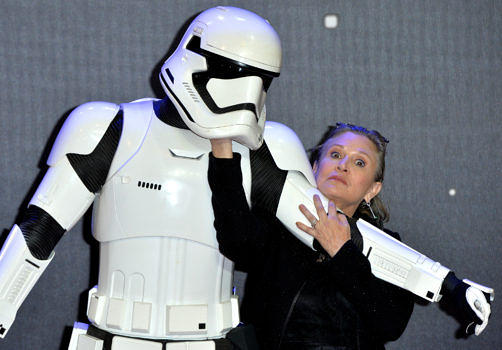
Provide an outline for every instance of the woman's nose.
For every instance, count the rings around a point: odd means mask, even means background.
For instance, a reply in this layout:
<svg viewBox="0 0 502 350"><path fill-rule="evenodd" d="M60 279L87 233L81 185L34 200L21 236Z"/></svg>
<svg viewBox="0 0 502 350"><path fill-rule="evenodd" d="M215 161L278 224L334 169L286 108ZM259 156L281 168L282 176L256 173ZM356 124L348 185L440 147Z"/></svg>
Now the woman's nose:
<svg viewBox="0 0 502 350"><path fill-rule="evenodd" d="M347 164L348 158L346 155L345 157L340 159L337 165L337 168L342 171L347 171Z"/></svg>

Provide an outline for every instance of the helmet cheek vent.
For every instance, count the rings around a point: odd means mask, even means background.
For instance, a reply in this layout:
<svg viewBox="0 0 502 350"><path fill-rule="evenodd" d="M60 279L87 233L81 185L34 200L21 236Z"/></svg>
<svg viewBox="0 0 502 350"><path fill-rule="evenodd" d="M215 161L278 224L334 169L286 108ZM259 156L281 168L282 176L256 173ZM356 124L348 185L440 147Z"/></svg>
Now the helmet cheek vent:
<svg viewBox="0 0 502 350"><path fill-rule="evenodd" d="M200 101L197 96L197 95L193 90L188 82L184 82L182 83L185 89L190 96L194 102L199 103Z"/></svg>

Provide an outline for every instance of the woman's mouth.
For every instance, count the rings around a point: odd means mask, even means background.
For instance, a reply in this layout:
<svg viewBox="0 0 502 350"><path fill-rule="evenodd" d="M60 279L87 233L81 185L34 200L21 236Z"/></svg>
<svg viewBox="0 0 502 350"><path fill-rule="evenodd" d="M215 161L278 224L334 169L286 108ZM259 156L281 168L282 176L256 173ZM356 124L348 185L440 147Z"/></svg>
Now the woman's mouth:
<svg viewBox="0 0 502 350"><path fill-rule="evenodd" d="M328 180L333 180L338 181L346 185L347 185L347 183L342 177L335 175L328 177Z"/></svg>

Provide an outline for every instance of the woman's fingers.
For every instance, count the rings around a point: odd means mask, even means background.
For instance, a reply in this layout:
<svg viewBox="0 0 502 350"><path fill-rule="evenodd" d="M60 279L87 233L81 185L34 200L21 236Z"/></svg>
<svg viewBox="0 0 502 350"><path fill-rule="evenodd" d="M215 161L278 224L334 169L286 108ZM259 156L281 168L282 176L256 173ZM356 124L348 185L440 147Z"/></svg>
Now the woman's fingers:
<svg viewBox="0 0 502 350"><path fill-rule="evenodd" d="M311 224L311 226L315 226L315 225L318 221L316 217L307 209L305 205L301 204L299 207L299 208L302 213L307 219Z"/></svg>
<svg viewBox="0 0 502 350"><path fill-rule="evenodd" d="M301 230L310 235L314 237L316 236L316 232L315 229L300 222L296 222L297 227Z"/></svg>
<svg viewBox="0 0 502 350"><path fill-rule="evenodd" d="M348 221L346 216L343 214L337 212L337 214L336 214L338 219L340 223L346 226L348 225Z"/></svg>
<svg viewBox="0 0 502 350"><path fill-rule="evenodd" d="M344 224L348 224L347 218L346 217L343 213L339 212L335 204L331 199L328 203L328 218L332 218L336 220L340 223L346 225Z"/></svg>
<svg viewBox="0 0 502 350"><path fill-rule="evenodd" d="M311 227L300 222L296 222L296 224L299 229L315 238L328 254L333 257L348 240L350 240L350 230L347 219L344 214L339 214L334 202L330 200L328 203L327 214L319 196L314 194L313 200L319 218L319 222L317 219L304 204L300 205L299 209L311 224Z"/></svg>
<svg viewBox="0 0 502 350"><path fill-rule="evenodd" d="M329 200L328 205L328 217L333 218L337 218L337 209L335 203L331 200Z"/></svg>
<svg viewBox="0 0 502 350"><path fill-rule="evenodd" d="M319 221L323 221L327 216L327 215L320 198L318 195L314 195L313 198L314 205L316 209L317 214L319 218L315 217L305 205L301 204L299 207L299 209L311 224L313 228Z"/></svg>
<svg viewBox="0 0 502 350"><path fill-rule="evenodd" d="M327 215L319 195L315 195L313 196L313 200L316 210L317 214L320 220L321 220L327 216Z"/></svg>

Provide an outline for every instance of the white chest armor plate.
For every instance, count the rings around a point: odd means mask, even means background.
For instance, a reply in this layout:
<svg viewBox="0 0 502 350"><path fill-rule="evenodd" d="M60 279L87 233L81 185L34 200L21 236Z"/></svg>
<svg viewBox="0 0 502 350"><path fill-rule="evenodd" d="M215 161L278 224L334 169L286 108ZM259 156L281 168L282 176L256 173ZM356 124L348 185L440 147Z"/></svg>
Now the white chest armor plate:
<svg viewBox="0 0 502 350"><path fill-rule="evenodd" d="M120 334L156 338L185 339L199 339L219 337L238 322L237 301L232 295L233 263L220 254L213 224L214 219L211 202L211 193L207 180L208 154L210 150L210 143L189 131L171 127L159 120L154 114L150 104L141 103L145 108L128 113L128 109L124 109L124 127L115 159L127 159L121 166L112 165L112 171L118 169L108 180L95 200L93 212L93 234L100 243L100 261L99 282L96 290L91 290L88 314L91 321L101 328ZM136 117L139 112L148 125L139 147L131 148L131 140L135 138L131 120ZM240 146L234 145L242 155L244 183L250 184L249 158L247 150Z"/></svg>

